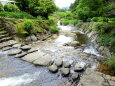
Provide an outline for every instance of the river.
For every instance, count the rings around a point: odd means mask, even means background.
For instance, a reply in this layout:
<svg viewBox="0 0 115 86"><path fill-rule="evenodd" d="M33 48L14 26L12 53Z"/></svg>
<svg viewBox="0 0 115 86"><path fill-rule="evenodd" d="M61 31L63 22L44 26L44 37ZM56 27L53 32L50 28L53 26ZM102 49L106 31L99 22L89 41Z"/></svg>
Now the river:
<svg viewBox="0 0 115 86"><path fill-rule="evenodd" d="M60 72L54 74L49 72L47 68L48 67L44 67L36 66L27 62L23 61L18 58L15 58L11 56L7 56L7 53L11 51L4 51L0 50L0 86L70 86L68 85L67 84L72 81L71 80L70 77L65 77L61 76ZM65 46L63 45L69 42L75 41L75 32L79 30L75 27L71 26L64 26L59 24L59 21L58 24L59 29L60 27L60 32L58 36L51 38L48 39L48 40L40 42L37 42L32 45L34 47L36 47L44 52L49 54L51 55L53 59L60 57L62 57L64 61L68 61L71 63L76 62L82 65L86 65L91 68L94 69L96 69L98 62L94 59L93 58L97 57L95 56L100 56L100 55L96 49L94 48L92 43L88 43L86 47L75 48L71 46ZM72 69L71 68L71 73L75 72Z"/></svg>

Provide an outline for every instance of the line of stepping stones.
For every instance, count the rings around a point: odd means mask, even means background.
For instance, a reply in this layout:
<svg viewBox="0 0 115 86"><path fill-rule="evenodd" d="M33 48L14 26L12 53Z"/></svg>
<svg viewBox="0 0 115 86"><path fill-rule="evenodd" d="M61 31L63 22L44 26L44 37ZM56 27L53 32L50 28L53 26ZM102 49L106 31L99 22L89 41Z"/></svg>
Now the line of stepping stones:
<svg viewBox="0 0 115 86"><path fill-rule="evenodd" d="M77 63L75 64L73 70L74 68L74 72L72 74L71 71L72 64L68 61L63 61L63 59L62 58L58 58L54 60L54 62L53 60L49 66L47 65L48 66L48 70L53 73L57 73L59 70L61 72L62 76L66 77L67 76L71 75L71 79L74 81L79 79L80 77L79 73L77 72L83 72L85 68L85 64L84 66L80 65ZM18 44L14 42L12 46L9 47L9 46L2 48L4 49L1 49L5 51L13 48L14 49L9 52L8 53L9 56L14 56L16 58L21 58L28 54L38 51L38 49L33 49L28 45L24 45Z"/></svg>

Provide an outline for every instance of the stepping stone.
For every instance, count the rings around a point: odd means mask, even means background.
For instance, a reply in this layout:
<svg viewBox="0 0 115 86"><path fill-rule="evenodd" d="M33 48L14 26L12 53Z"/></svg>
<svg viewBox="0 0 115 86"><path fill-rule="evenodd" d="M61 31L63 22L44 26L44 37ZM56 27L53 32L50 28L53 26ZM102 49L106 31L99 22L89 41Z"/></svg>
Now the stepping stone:
<svg viewBox="0 0 115 86"><path fill-rule="evenodd" d="M70 73L70 69L68 68L61 68L61 71L62 75L66 76Z"/></svg>
<svg viewBox="0 0 115 86"><path fill-rule="evenodd" d="M28 54L26 53L20 53L22 54L18 54L14 57L17 58L21 58L25 56L26 55Z"/></svg>
<svg viewBox="0 0 115 86"><path fill-rule="evenodd" d="M11 47L15 48L20 48L21 46L21 44L16 44Z"/></svg>
<svg viewBox="0 0 115 86"><path fill-rule="evenodd" d="M63 65L65 68L68 68L72 65L68 62L70 61L65 61L64 60Z"/></svg>
<svg viewBox="0 0 115 86"><path fill-rule="evenodd" d="M53 72L54 73L58 71L58 67L56 65L52 65L48 67L49 71Z"/></svg>
<svg viewBox="0 0 115 86"><path fill-rule="evenodd" d="M83 71L85 67L85 65L81 65L77 63L74 68L74 71L77 72Z"/></svg>
<svg viewBox="0 0 115 86"><path fill-rule="evenodd" d="M62 66L63 62L63 59L59 58L58 57L55 61L55 63L58 67Z"/></svg>
<svg viewBox="0 0 115 86"><path fill-rule="evenodd" d="M6 47L1 50L6 51L13 48L11 47Z"/></svg>
<svg viewBox="0 0 115 86"><path fill-rule="evenodd" d="M74 75L73 73L71 77L72 79L73 80L77 80L79 78L79 74L78 73L74 73Z"/></svg>
<svg viewBox="0 0 115 86"><path fill-rule="evenodd" d="M22 46L21 49L24 50L30 50L32 48L30 46L26 45L24 46Z"/></svg>
<svg viewBox="0 0 115 86"><path fill-rule="evenodd" d="M34 49L36 48L28 50L28 53L32 53L38 51L38 49Z"/></svg>
<svg viewBox="0 0 115 86"><path fill-rule="evenodd" d="M11 51L7 54L10 56L17 55L15 54L19 54L23 51L20 49L16 49Z"/></svg>

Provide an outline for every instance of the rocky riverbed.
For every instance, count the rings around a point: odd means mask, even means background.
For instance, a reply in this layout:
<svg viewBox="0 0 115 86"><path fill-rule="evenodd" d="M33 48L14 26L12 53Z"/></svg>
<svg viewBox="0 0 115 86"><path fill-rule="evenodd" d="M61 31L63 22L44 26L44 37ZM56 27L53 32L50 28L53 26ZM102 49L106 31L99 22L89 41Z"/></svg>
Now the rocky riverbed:
<svg viewBox="0 0 115 86"><path fill-rule="evenodd" d="M2 82L2 86L78 86L114 86L115 84L115 78L110 76L105 75L96 71L96 69L99 63L98 63L97 59L101 58L102 57L96 49L94 48L92 43L88 39L84 33L80 32L77 28L70 26L65 26L58 24L59 29L60 27L60 31L59 35L54 35L46 40L44 41L37 41L27 45L21 44L18 43L14 41L7 43L3 43L0 45L1 49L0 58L1 63L0 66L0 71L1 69L0 75L1 79L0 80L0 85ZM80 35L81 33L80 37L83 40L79 40L79 36L75 35L79 33Z"/></svg>

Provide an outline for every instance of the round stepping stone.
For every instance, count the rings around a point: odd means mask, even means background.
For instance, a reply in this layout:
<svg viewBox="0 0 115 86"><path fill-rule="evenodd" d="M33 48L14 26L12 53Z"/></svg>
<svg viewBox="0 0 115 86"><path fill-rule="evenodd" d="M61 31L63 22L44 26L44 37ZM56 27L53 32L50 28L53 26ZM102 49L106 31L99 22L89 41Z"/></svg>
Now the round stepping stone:
<svg viewBox="0 0 115 86"><path fill-rule="evenodd" d="M48 67L49 71L53 72L54 73L58 71L58 67L56 65L52 65Z"/></svg>
<svg viewBox="0 0 115 86"><path fill-rule="evenodd" d="M84 65L81 65L77 63L74 68L75 73L76 72L83 71L85 67Z"/></svg>
<svg viewBox="0 0 115 86"><path fill-rule="evenodd" d="M77 80L79 78L79 74L78 73L74 73L74 75L73 73L71 77L72 79L73 80Z"/></svg>
<svg viewBox="0 0 115 86"><path fill-rule="evenodd" d="M55 64L59 67L62 66L63 62L64 61L60 58L58 58L55 60Z"/></svg>
<svg viewBox="0 0 115 86"><path fill-rule="evenodd" d="M68 62L70 61L65 61L64 60L63 65L65 68L68 68L72 65Z"/></svg>
<svg viewBox="0 0 115 86"><path fill-rule="evenodd" d="M62 75L66 76L70 73L70 69L68 68L61 68L61 71Z"/></svg>

